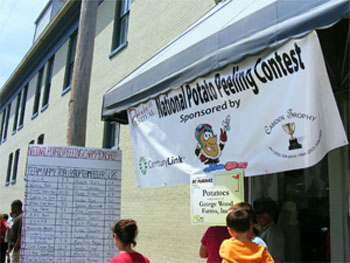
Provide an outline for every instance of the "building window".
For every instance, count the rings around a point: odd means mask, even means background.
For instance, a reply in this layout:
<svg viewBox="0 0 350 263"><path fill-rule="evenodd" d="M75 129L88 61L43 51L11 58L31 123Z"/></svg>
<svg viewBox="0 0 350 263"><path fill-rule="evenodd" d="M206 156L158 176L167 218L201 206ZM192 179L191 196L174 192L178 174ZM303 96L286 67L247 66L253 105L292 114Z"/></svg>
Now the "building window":
<svg viewBox="0 0 350 263"><path fill-rule="evenodd" d="M0 143L2 142L3 134L5 125L6 113L6 108L5 108L2 113L1 123L0 136Z"/></svg>
<svg viewBox="0 0 350 263"><path fill-rule="evenodd" d="M20 92L17 96L16 109L14 118L13 129L13 135L16 132L17 128L18 118L19 112L21 101L21 94Z"/></svg>
<svg viewBox="0 0 350 263"><path fill-rule="evenodd" d="M18 166L20 151L20 149L17 149L15 153L15 156L13 166L13 170L11 184L15 184L16 182L17 176Z"/></svg>
<svg viewBox="0 0 350 263"><path fill-rule="evenodd" d="M2 141L5 141L7 138L7 134L9 122L10 113L11 109L11 102L7 107L6 112L6 116L4 126L3 138Z"/></svg>
<svg viewBox="0 0 350 263"><path fill-rule="evenodd" d="M29 143L29 145L34 144L36 142L33 140L32 139Z"/></svg>
<svg viewBox="0 0 350 263"><path fill-rule="evenodd" d="M114 25L114 32L112 46L112 52L111 57L127 45L127 39L128 27L130 8L130 0L121 0L116 2L115 18Z"/></svg>
<svg viewBox="0 0 350 263"><path fill-rule="evenodd" d="M72 78L74 63L76 49L77 39L77 32L75 32L70 38L69 44L69 48L68 53L66 67L65 76L65 80L62 95L64 94L70 89Z"/></svg>
<svg viewBox="0 0 350 263"><path fill-rule="evenodd" d="M13 153L12 152L9 156L8 160L7 175L5 185L8 186L10 182L10 178L12 169Z"/></svg>
<svg viewBox="0 0 350 263"><path fill-rule="evenodd" d="M43 144L44 142L44 134L42 134L38 137L37 142L37 144Z"/></svg>
<svg viewBox="0 0 350 263"><path fill-rule="evenodd" d="M107 122L105 123L104 134L104 140L103 147L106 148L119 149L119 144L120 128L120 124L116 122Z"/></svg>
<svg viewBox="0 0 350 263"><path fill-rule="evenodd" d="M50 92L52 75L54 59L54 56L52 56L49 61L48 64L46 74L45 84L43 96L42 106L42 110L43 110L48 107L49 98Z"/></svg>
<svg viewBox="0 0 350 263"><path fill-rule="evenodd" d="M43 72L44 68L42 67L39 71L38 76L36 89L34 101L33 112L32 118L36 117L38 114L39 105L41 93L42 81L43 76Z"/></svg>
<svg viewBox="0 0 350 263"><path fill-rule="evenodd" d="M26 103L27 97L28 87L28 83L24 88L22 92L23 92L22 99L20 115L19 122L19 129L23 127L24 118L25 114Z"/></svg>

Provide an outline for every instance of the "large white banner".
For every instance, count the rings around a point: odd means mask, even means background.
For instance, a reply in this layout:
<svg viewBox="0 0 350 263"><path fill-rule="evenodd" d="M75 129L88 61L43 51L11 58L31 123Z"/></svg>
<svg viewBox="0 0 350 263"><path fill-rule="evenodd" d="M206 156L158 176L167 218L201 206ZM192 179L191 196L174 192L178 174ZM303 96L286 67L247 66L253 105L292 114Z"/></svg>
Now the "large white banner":
<svg viewBox="0 0 350 263"><path fill-rule="evenodd" d="M191 174L216 173L240 169L244 169L245 176L265 174L309 167L317 163L331 150L348 143L332 91L326 70L320 45L316 33L312 32L303 39L293 39L277 49L271 48L256 56L251 56L240 62L229 65L202 78L198 78L193 81L128 110L128 115L133 148L138 187L151 187L190 183Z"/></svg>

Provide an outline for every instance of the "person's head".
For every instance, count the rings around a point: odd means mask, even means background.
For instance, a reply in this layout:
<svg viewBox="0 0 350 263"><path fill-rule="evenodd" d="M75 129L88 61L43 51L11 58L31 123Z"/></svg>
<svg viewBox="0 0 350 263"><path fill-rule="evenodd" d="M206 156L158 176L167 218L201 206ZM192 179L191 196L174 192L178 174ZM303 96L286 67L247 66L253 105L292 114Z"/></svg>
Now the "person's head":
<svg viewBox="0 0 350 263"><path fill-rule="evenodd" d="M226 224L229 229L229 231L232 237L235 233L244 233L250 231L252 227L251 216L249 212L247 210L238 208L233 208L228 214L226 217Z"/></svg>
<svg viewBox="0 0 350 263"><path fill-rule="evenodd" d="M6 220L7 221L9 217L8 214L3 214L3 220Z"/></svg>
<svg viewBox="0 0 350 263"><path fill-rule="evenodd" d="M239 209L244 209L248 211L253 211L253 208L249 203L245 202L241 202L237 203L230 207L232 208L230 208L231 210L236 208Z"/></svg>
<svg viewBox="0 0 350 263"><path fill-rule="evenodd" d="M228 211L230 212L231 211L234 209L243 209L247 211L252 215L253 214L253 210L254 210L252 206L249 203L245 202L241 202L237 203L230 207Z"/></svg>
<svg viewBox="0 0 350 263"><path fill-rule="evenodd" d="M255 212L257 216L257 220L259 225L264 226L272 221L277 215L278 210L277 203L273 200L269 198L267 199L263 199L257 200L256 204L256 208Z"/></svg>
<svg viewBox="0 0 350 263"><path fill-rule="evenodd" d="M11 213L12 213L16 216L20 214L22 211L22 202L20 200L16 200L12 202L11 207Z"/></svg>
<svg viewBox="0 0 350 263"><path fill-rule="evenodd" d="M121 242L124 246L133 245L131 246L136 246L136 241L135 241L138 231L136 221L135 221L131 219L125 219L118 221L113 228L114 238L117 246L119 249L118 242Z"/></svg>
<svg viewBox="0 0 350 263"><path fill-rule="evenodd" d="M241 202L237 203L231 206L228 211L230 212L231 211L234 209L243 209L247 211L250 215L253 222L254 222L256 218L255 217L254 209L253 208L249 203L245 202Z"/></svg>

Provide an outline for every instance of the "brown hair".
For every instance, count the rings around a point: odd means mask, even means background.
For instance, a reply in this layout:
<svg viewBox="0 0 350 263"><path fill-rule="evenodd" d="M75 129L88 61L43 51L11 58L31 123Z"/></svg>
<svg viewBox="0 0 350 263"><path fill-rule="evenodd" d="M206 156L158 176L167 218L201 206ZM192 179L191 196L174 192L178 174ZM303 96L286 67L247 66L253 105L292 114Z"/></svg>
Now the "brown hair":
<svg viewBox="0 0 350 263"><path fill-rule="evenodd" d="M245 202L240 202L238 203L237 203L233 205L229 208L229 211L232 211L234 209L244 209L248 211L253 211L253 208L249 203Z"/></svg>
<svg viewBox="0 0 350 263"><path fill-rule="evenodd" d="M253 207L249 203L245 202L241 202L237 203L231 206L228 211L230 212L231 211L235 209L241 209L246 210L249 214L251 218L252 221L254 221L256 216L255 215Z"/></svg>
<svg viewBox="0 0 350 263"><path fill-rule="evenodd" d="M138 233L137 224L135 223L137 222L132 219L124 219L119 221L114 225L113 232L117 235L119 239L124 245L128 245L131 244L136 247L136 242L135 240Z"/></svg>
<svg viewBox="0 0 350 263"><path fill-rule="evenodd" d="M242 233L247 232L250 228L251 218L250 214L247 210L239 208L233 208L228 214L226 218L226 222L227 226L228 227L232 229L238 233Z"/></svg>

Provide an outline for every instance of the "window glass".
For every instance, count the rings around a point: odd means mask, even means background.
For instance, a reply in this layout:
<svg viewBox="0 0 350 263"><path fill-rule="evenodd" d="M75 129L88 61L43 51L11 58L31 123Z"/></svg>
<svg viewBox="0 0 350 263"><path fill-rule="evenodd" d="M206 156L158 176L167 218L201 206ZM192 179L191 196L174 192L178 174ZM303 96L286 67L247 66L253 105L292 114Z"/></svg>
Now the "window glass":
<svg viewBox="0 0 350 263"><path fill-rule="evenodd" d="M103 146L104 148L108 148L119 149L119 144L120 128L120 124L116 122L106 122L105 124L104 141Z"/></svg>
<svg viewBox="0 0 350 263"><path fill-rule="evenodd" d="M43 96L42 107L43 108L48 105L50 92L51 84L52 75L54 59L54 55L53 57L51 57L48 63L46 74L45 84Z"/></svg>
<svg viewBox="0 0 350 263"><path fill-rule="evenodd" d="M17 176L18 166L20 151L20 149L17 149L15 153L15 156L13 166L13 170L11 184L17 183L16 182Z"/></svg>
<svg viewBox="0 0 350 263"><path fill-rule="evenodd" d="M43 76L43 72L44 68L42 67L39 71L38 76L36 89L34 101L33 112L33 116L34 116L38 114L39 105L41 93L42 81Z"/></svg>
<svg viewBox="0 0 350 263"><path fill-rule="evenodd" d="M2 113L1 116L2 116L1 119L0 135L0 143L1 143L3 135L5 125L6 115L6 108L5 108Z"/></svg>
<svg viewBox="0 0 350 263"><path fill-rule="evenodd" d="M113 51L123 46L126 46L127 39L128 23L129 18L130 2L129 0L122 0L120 1L116 1L115 21L114 26L114 34L112 46L112 51Z"/></svg>
<svg viewBox="0 0 350 263"><path fill-rule="evenodd" d="M26 104L28 88L28 83L24 88L22 92L23 93L22 98L21 109L19 121L19 127L22 127L23 125L25 113Z"/></svg>
<svg viewBox="0 0 350 263"><path fill-rule="evenodd" d="M38 137L37 144L43 144L44 142L44 134L42 134Z"/></svg>
<svg viewBox="0 0 350 263"><path fill-rule="evenodd" d="M71 84L73 71L75 55L76 50L77 36L77 32L76 32L71 36L70 40L68 54L66 67L65 78L65 84L63 90L69 89Z"/></svg>
<svg viewBox="0 0 350 263"><path fill-rule="evenodd" d="M7 106L6 113L6 117L4 127L3 137L3 141L7 139L7 134L9 122L10 113L11 109L11 103Z"/></svg>
<svg viewBox="0 0 350 263"><path fill-rule="evenodd" d="M20 92L17 96L16 108L14 120L13 127L13 131L14 133L17 129L18 117L20 108L21 100L21 94Z"/></svg>
<svg viewBox="0 0 350 263"><path fill-rule="evenodd" d="M251 177L251 193L252 203L255 209L261 210L264 205L260 205L262 200L271 199L277 204L273 218L273 222L281 232L284 238L285 246L278 249L282 250L284 262L327 262L329 256L327 252L330 248L330 242L329 238L330 228L329 189L329 183L327 158L324 158L321 162L311 168L289 171L275 174L256 176ZM273 255L274 251L270 251L269 242L272 242L264 235L268 228L260 218L259 222L259 216L264 217L265 215L259 213L257 223L262 222L264 228L259 234L267 244L269 250ZM271 247L271 250L275 249Z"/></svg>
<svg viewBox="0 0 350 263"><path fill-rule="evenodd" d="M12 168L13 154L12 152L9 156L8 161L7 173L5 185L7 185L5 186L9 185L10 181L10 179Z"/></svg>

